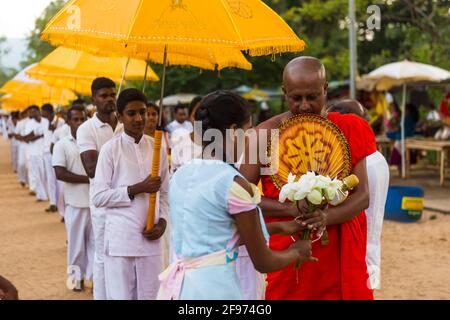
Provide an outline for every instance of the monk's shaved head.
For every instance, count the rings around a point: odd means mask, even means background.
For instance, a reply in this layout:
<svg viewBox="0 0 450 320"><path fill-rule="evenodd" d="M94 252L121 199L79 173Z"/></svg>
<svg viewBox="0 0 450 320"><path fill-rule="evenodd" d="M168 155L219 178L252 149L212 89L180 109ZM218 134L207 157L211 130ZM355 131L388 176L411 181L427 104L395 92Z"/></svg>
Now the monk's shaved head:
<svg viewBox="0 0 450 320"><path fill-rule="evenodd" d="M327 88L326 75L326 71L324 66L319 59L313 57L305 56L296 58L290 61L286 66L283 73L283 90L291 112L293 114L309 113L318 114L322 114L326 103Z"/></svg>
<svg viewBox="0 0 450 320"><path fill-rule="evenodd" d="M326 71L324 66L320 60L314 57L306 56L298 57L290 61L286 66L283 73L283 83L285 84L290 81L294 80L299 77L316 77L320 79L325 83L326 81Z"/></svg>

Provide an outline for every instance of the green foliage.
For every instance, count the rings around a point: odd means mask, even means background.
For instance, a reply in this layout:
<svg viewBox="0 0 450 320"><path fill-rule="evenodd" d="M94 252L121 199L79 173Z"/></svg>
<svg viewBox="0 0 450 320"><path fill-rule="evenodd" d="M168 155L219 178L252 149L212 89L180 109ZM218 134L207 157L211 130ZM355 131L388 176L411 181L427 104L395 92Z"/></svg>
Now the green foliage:
<svg viewBox="0 0 450 320"><path fill-rule="evenodd" d="M9 68L4 67L2 64L2 57L8 53L10 49L7 47L5 47L4 43L6 42L6 38L2 36L0 36L0 88L4 83L10 79L15 71Z"/></svg>
<svg viewBox="0 0 450 320"><path fill-rule="evenodd" d="M40 34L44 29L46 25L51 19L64 5L66 1L62 0L54 0L46 7L40 17L37 18L35 22L35 28L27 38L28 46L27 44L28 49L26 57L21 63L21 67L25 67L31 64L39 61L51 52L55 48L47 42L42 41L40 38Z"/></svg>

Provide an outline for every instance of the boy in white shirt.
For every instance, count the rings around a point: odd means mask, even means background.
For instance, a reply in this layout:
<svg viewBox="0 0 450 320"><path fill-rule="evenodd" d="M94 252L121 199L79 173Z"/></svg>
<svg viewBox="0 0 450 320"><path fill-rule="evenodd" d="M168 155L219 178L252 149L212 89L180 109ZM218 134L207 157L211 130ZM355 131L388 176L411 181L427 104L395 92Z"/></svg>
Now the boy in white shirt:
<svg viewBox="0 0 450 320"><path fill-rule="evenodd" d="M87 119L84 110L73 106L68 112L68 124L71 129L71 135L67 136L62 139L54 146L52 162L56 175L57 179L64 182L64 196L66 205L65 212L65 224L67 232L68 244L68 250L67 259L69 267L68 272L73 271L74 266L79 272L74 273L76 284L74 291L79 291L83 289L84 285L83 279L92 280L93 259L94 253L93 236L89 205L89 179L82 164L76 140L77 128Z"/></svg>
<svg viewBox="0 0 450 320"><path fill-rule="evenodd" d="M162 271L162 258L161 237L164 233L166 228L166 218L168 214L168 202L167 198L169 177L167 153L161 149L160 176L155 178L150 177L153 155L154 139L144 134L144 127L146 119L146 97L142 92L136 89L126 89L118 97L117 106L120 120L123 124L125 132L106 143L101 150L98 161L92 199L95 206L106 208L105 247L105 253L104 258L107 299L130 300L134 299L143 300L156 299L159 286L158 276ZM147 222L147 215L149 195L158 191L155 215L155 227L144 234Z"/></svg>
<svg viewBox="0 0 450 320"><path fill-rule="evenodd" d="M93 82L91 87L92 93L92 102L96 106L97 112L92 118L88 120L79 127L77 134L77 140L83 165L90 179L91 193L91 198L99 152L105 143L109 141L114 135L119 134L123 131L123 127L118 121L116 113L116 98L115 83L111 80L107 78L96 78ZM93 285L94 283L94 300L102 300L106 299L106 293L103 258L104 248L105 213L103 208L96 208L93 204L91 199L91 213L94 236L95 247Z"/></svg>

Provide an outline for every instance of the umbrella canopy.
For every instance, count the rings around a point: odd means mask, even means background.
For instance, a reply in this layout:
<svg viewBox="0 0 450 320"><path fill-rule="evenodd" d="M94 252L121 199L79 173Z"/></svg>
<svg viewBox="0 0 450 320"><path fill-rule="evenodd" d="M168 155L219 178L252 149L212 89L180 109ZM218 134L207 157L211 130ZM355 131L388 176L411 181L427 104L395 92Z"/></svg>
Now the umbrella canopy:
<svg viewBox="0 0 450 320"><path fill-rule="evenodd" d="M50 73L63 74L67 77L70 77L83 79L83 75L87 79L93 79L100 76L107 77L119 81L128 62L125 75L125 80L143 80L146 68L146 62L141 60L123 58L99 57L82 51L60 47L52 52L39 62L38 65L28 71L29 75L33 76L37 75L37 79L45 71ZM151 68L147 66L147 79L151 81L157 81L160 79ZM40 66L42 72L36 72Z"/></svg>
<svg viewBox="0 0 450 320"><path fill-rule="evenodd" d="M55 105L66 105L70 103L73 99L69 99L62 97L63 98L54 97L50 98L41 97L37 96L25 95L21 93L15 93L11 94L7 94L0 98L0 102L3 108L12 111L20 111L24 110L31 105L36 105L40 106L46 103L49 103Z"/></svg>
<svg viewBox="0 0 450 320"><path fill-rule="evenodd" d="M165 106L175 106L179 104L189 104L194 98L198 96L199 95L194 94L182 93L174 95L164 97L163 102ZM159 99L155 104L159 104Z"/></svg>
<svg viewBox="0 0 450 320"><path fill-rule="evenodd" d="M65 88L73 91L81 95L86 96L91 96L91 85L95 77L85 76L77 76L73 74L62 71L57 72L55 71L51 71L44 67L39 65L37 65L27 71L27 74L36 79L44 81L50 85L56 87L61 88ZM117 79L112 79L115 81Z"/></svg>
<svg viewBox="0 0 450 320"><path fill-rule="evenodd" d="M262 55L303 50L305 45L282 19L260 0L248 0L244 2L236 0L163 0L159 1L139 0L115 1L109 4L103 2L99 9L98 2L87 0L72 0L51 20L42 34L42 38L56 45L62 45L99 54L116 54L147 59L160 63L163 59L162 53L167 45L169 54L167 60L169 64L176 64L173 54L202 58L216 64L230 59L232 55L236 55L236 50L248 50L250 55ZM112 18L116 23L111 23Z"/></svg>
<svg viewBox="0 0 450 320"><path fill-rule="evenodd" d="M50 86L50 85L43 81L35 79L27 75L28 70L37 64L34 64L27 67L17 74L13 79L9 81L0 89L0 93L10 94L14 94L15 101L20 101L38 104L49 102L49 103L62 104L66 104L73 100L75 100L77 97L73 91L67 89Z"/></svg>
<svg viewBox="0 0 450 320"><path fill-rule="evenodd" d="M406 88L407 84L422 81L439 82L450 78L450 73L446 70L433 66L425 64L404 60L404 61L387 64L371 72L368 75L361 77L368 82L372 81L372 86L379 91L387 90L395 86L403 85L401 109L402 113L401 122L401 142L402 164L402 178L406 177L405 125L406 105Z"/></svg>
<svg viewBox="0 0 450 320"><path fill-rule="evenodd" d="M375 86L378 91L389 90L390 88L404 84L421 81L426 81L439 82L450 78L450 72L446 70L434 66L405 60L404 61L387 64L374 70L361 79L365 79L375 81L376 85Z"/></svg>

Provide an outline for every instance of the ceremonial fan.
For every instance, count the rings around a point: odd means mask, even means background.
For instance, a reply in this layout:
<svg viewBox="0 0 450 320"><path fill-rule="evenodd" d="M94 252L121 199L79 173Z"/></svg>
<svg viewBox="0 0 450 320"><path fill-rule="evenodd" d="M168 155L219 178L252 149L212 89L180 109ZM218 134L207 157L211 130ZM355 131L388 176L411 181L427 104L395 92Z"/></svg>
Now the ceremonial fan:
<svg viewBox="0 0 450 320"><path fill-rule="evenodd" d="M268 148L269 159L278 161L278 171L272 175L272 180L279 189L288 182L288 177L289 173L299 176L311 171L319 175L329 176L332 179L336 178L341 179L348 177L352 170L350 152L348 144L345 137L339 128L332 122L320 116L311 114L295 115L280 124L279 129L279 135L278 148Z"/></svg>
<svg viewBox="0 0 450 320"><path fill-rule="evenodd" d="M335 124L323 117L312 114L303 114L294 116L281 123L278 129L278 140L277 144L273 138L268 148L268 155L272 172L271 178L278 189L293 182L288 179L289 175L300 177L306 174L311 175L311 172L318 176L322 176L343 181L343 187L347 187L346 182L352 170L350 151L346 138L341 131ZM328 244L326 230L321 244ZM309 232L305 231L301 237L305 239L309 238ZM327 203L324 195L322 205ZM301 185L304 181L300 180ZM352 177L351 181L356 178ZM319 205L321 201L319 198Z"/></svg>

